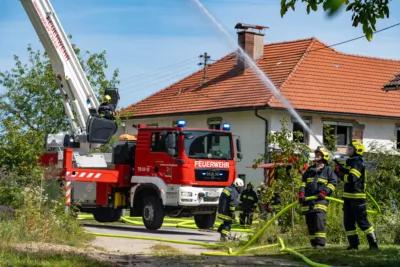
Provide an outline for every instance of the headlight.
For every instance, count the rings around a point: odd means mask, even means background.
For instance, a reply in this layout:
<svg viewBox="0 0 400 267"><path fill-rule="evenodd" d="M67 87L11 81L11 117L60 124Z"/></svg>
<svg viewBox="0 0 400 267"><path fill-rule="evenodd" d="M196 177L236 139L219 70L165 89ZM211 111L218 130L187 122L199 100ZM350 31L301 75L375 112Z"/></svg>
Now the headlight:
<svg viewBox="0 0 400 267"><path fill-rule="evenodd" d="M193 193L192 195L192 192L181 192L181 196L184 197L192 197Z"/></svg>

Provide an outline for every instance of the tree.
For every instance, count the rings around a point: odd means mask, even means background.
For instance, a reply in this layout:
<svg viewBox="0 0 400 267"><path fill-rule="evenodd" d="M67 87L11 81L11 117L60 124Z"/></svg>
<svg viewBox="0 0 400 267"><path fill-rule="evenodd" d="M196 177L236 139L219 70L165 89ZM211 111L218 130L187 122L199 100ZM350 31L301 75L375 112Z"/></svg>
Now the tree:
<svg viewBox="0 0 400 267"><path fill-rule="evenodd" d="M311 10L316 11L318 10L318 6L322 4L324 11L328 12L328 16L332 17L334 15L344 6L346 6L346 11L350 11L353 12L352 19L352 26L357 27L360 23L367 40L371 41L373 37L373 32L376 31L375 25L377 19L389 18L389 2L392 0L300 0L307 3L306 11L309 14ZM281 0L281 16L282 18L291 7L294 12L297 0Z"/></svg>
<svg viewBox="0 0 400 267"><path fill-rule="evenodd" d="M270 201L275 193L279 193L284 207L296 200L302 177L300 170L303 170L304 163L308 161L308 157L310 150L308 146L300 142L303 132L296 132L292 133L287 127L288 123L284 117L281 121L281 131L274 132L268 134L269 145L275 148L266 155L264 154L259 158L254 160L253 169L263 162L288 163L288 165L286 166L276 168L277 174L275 179L271 181L265 200ZM285 232L290 226L294 229L294 209L292 209L291 215L283 218L283 228Z"/></svg>
<svg viewBox="0 0 400 267"><path fill-rule="evenodd" d="M0 72L0 84L8 90L0 96L0 166L6 166L11 170L17 169L26 173L25 166L30 168L36 165L39 157L44 148L45 134L52 134L69 129L69 124L62 103L63 95L60 91L55 79L50 60L45 52L39 50L34 51L29 44L27 48L28 56L28 62L24 63L14 54L15 67L8 71ZM111 79L107 79L105 71L108 67L105 56L107 52L93 53L87 51L83 53L76 46L72 45L86 75L99 100L104 89L108 87L115 87L118 83L118 69L114 70Z"/></svg>

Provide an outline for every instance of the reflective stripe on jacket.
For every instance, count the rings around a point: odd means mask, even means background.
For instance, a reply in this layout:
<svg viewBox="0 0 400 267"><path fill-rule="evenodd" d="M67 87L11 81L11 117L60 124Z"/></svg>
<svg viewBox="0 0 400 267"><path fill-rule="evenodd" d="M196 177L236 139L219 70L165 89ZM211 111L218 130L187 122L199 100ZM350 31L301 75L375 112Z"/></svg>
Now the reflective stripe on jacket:
<svg viewBox="0 0 400 267"><path fill-rule="evenodd" d="M326 165L321 169L317 169L315 164L313 164L305 171L302 178L302 182L299 191L304 193L305 197L315 196L323 191L327 192L327 196L330 196L335 190L337 186L337 177L330 166ZM310 211L313 212L327 212L328 201L324 200L317 200L315 201L309 201L302 204L301 211L306 212Z"/></svg>
<svg viewBox="0 0 400 267"><path fill-rule="evenodd" d="M238 204L238 193L235 186L231 185L232 186L226 187L224 188L221 194L219 199L219 203L217 215L220 219L229 221L232 220L232 215L236 208Z"/></svg>
<svg viewBox="0 0 400 267"><path fill-rule="evenodd" d="M343 176L343 181L345 182L344 189L343 197L351 199L366 199L366 169L363 160L360 156L356 156L347 159L344 168L349 172Z"/></svg>

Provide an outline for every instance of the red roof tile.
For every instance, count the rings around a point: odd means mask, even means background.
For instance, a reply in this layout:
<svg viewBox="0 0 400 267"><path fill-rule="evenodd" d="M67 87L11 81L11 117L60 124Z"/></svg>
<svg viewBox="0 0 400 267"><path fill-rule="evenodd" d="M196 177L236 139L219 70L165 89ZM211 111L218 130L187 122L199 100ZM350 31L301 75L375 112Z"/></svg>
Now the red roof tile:
<svg viewBox="0 0 400 267"><path fill-rule="evenodd" d="M400 117L400 109L395 100L400 98L400 91L385 92L380 89L393 77L395 71L400 71L400 61L351 55L338 52L314 38L302 40L264 45L264 57L256 63L272 81L294 107L300 110L361 114L394 117ZM271 107L284 108L282 103L269 90L250 69L241 74L236 67L236 55L232 53L219 60L210 66L207 71L207 83L202 87L203 72L199 71L127 108L123 111L134 110L133 117L141 117L171 114L239 108Z"/></svg>

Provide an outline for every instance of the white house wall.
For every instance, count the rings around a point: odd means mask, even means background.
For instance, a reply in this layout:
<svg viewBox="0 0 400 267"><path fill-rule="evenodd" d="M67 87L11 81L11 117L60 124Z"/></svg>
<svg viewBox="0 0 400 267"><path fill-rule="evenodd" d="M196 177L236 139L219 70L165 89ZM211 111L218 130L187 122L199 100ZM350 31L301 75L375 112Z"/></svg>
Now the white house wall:
<svg viewBox="0 0 400 267"><path fill-rule="evenodd" d="M316 138L316 139L310 135L309 144L309 148L314 149L323 141L323 118L342 120L355 120L356 122L365 126L363 134L363 142L368 152L370 143L376 143L381 146L385 146L387 148L391 148L393 145L393 141L397 140L396 124L400 121L394 120L374 118L354 117L346 116L328 115L322 114L300 113L301 117L311 118L311 123L310 128ZM270 132L281 131L281 118L285 117L289 123L289 127L292 127L291 114L286 111L270 111L271 119L270 126Z"/></svg>
<svg viewBox="0 0 400 267"><path fill-rule="evenodd" d="M222 122L229 122L231 125L231 129L234 135L239 135L242 141L242 147L243 157L242 161L237 163L238 174L246 174L246 182L251 181L257 184L260 182L263 176L263 169L254 170L245 166L253 165L253 160L260 157L260 153L264 153L265 131L265 122L256 116L254 111L244 111L242 112L232 112L201 115L191 115L176 117L164 117L148 119L132 120L126 121L125 130L120 129L117 134L128 133L135 134L137 130L131 126L134 124L145 124L158 123L159 127L164 126L171 127L173 122L177 120L186 120L186 127L201 128L208 128L207 119L214 117L222 117ZM311 118L310 129L321 143L323 136L323 129L322 118L345 119L349 120L354 119L360 124L364 124L363 141L368 151L368 144L375 141L387 146L391 145L391 140L395 140L396 136L396 129L395 125L397 121L384 119L339 116L301 113L301 117L307 117ZM258 115L265 117L269 123L269 131L275 132L281 130L280 118L285 117L289 123L290 131L292 128L292 122L290 113L286 111L266 110L261 110ZM319 144L311 135L309 145L312 150L316 148Z"/></svg>

